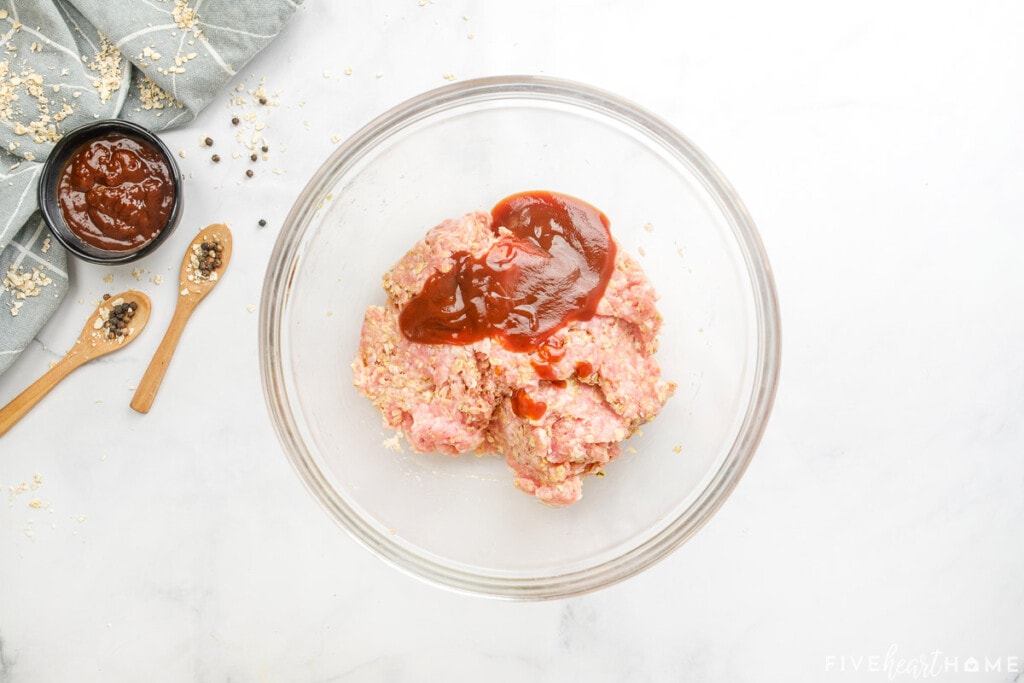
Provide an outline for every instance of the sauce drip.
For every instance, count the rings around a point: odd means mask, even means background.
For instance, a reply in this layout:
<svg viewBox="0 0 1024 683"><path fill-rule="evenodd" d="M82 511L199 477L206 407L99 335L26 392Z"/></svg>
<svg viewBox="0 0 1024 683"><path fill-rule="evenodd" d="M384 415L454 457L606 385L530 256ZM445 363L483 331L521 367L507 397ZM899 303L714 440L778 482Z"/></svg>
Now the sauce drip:
<svg viewBox="0 0 1024 683"><path fill-rule="evenodd" d="M73 153L63 167L58 183L58 202L65 222L70 230L85 243L108 251L131 251L144 245L156 237L166 225L176 199L171 168L157 148L137 138L114 134L110 134L85 143Z"/></svg>
<svg viewBox="0 0 1024 683"><path fill-rule="evenodd" d="M482 258L475 258L466 251L453 254L455 265L449 272L432 274L422 289L400 312L399 323L404 336L418 343L466 345L493 336L508 350L523 352L537 350L544 341L570 321L591 319L614 268L615 248L605 214L579 199L555 193L538 191L521 193L505 198L492 209L492 228L498 239Z"/></svg>
<svg viewBox="0 0 1024 683"><path fill-rule="evenodd" d="M528 395L524 388L519 388L513 394L511 403L514 414L522 419L537 421L541 419L545 413L548 405L542 401L537 401Z"/></svg>

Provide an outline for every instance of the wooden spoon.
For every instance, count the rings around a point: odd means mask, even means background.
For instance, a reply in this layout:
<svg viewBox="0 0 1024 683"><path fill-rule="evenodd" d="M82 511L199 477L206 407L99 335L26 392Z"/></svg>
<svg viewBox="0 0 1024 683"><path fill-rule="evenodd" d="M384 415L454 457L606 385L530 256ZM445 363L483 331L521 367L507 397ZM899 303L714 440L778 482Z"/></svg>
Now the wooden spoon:
<svg viewBox="0 0 1024 683"><path fill-rule="evenodd" d="M177 304L167 331L143 377L130 404L133 409L141 413L147 413L151 407L186 323L197 305L213 288L219 281L230 260L232 249L231 233L225 224L213 224L200 231L190 244L181 265ZM204 263L204 256L208 253L202 245L217 245L216 261Z"/></svg>
<svg viewBox="0 0 1024 683"><path fill-rule="evenodd" d="M103 300L90 317L77 340L62 359L31 385L0 410L0 436L5 433L26 414L63 379L74 370L89 361L120 349L132 342L145 326L150 316L151 306L150 300L144 293L130 290ZM120 334L115 333L111 336L113 329L105 326L115 307L121 304L134 305L134 310Z"/></svg>

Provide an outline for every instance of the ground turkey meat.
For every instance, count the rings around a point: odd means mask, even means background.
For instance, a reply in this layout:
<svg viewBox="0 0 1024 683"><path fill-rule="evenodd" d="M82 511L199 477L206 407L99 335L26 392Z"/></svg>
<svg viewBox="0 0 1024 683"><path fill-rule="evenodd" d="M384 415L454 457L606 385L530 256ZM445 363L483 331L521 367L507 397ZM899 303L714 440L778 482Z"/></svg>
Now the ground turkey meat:
<svg viewBox="0 0 1024 683"><path fill-rule="evenodd" d="M381 411L385 425L402 431L415 452L503 454L519 489L554 507L570 504L582 497L582 477L596 472L620 454L620 442L656 416L676 386L662 379L655 355L661 319L655 304L657 295L634 259L616 249L615 266L595 315L587 321L572 321L543 343L559 350L556 359L540 350L529 352L510 351L491 337L469 344L426 344L409 341L399 327L399 312L435 272L451 270L456 252L484 255L496 240L489 214L477 212L436 225L382 279L388 303L367 308L357 357L352 364L355 387ZM543 407L532 414L522 406Z"/></svg>

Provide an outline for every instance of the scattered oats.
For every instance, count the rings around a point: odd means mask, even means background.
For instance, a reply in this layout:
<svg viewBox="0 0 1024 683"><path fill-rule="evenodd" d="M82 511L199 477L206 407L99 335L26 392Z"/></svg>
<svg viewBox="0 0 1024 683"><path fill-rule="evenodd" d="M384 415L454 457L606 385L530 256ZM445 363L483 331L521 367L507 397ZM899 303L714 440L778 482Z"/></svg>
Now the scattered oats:
<svg viewBox="0 0 1024 683"><path fill-rule="evenodd" d="M645 248L641 245L640 244L637 248L637 253L642 257L646 256L646 252Z"/></svg>
<svg viewBox="0 0 1024 683"><path fill-rule="evenodd" d="M653 225L649 222L645 222L647 223L644 223L643 228L646 232L651 233L652 233L654 229Z"/></svg>
<svg viewBox="0 0 1024 683"><path fill-rule="evenodd" d="M142 281L142 276L147 272L143 269L137 268L133 268L132 273L133 277L138 281Z"/></svg>
<svg viewBox="0 0 1024 683"><path fill-rule="evenodd" d="M27 161L34 161L35 157L33 153L29 152L25 152L22 157Z"/></svg>
<svg viewBox="0 0 1024 683"><path fill-rule="evenodd" d="M279 168L274 167L276 168L273 169L273 173L279 175L281 175L285 172Z"/></svg>
<svg viewBox="0 0 1024 683"><path fill-rule="evenodd" d="M332 310L328 310L326 314L328 318L333 317L334 312Z"/></svg>
<svg viewBox="0 0 1024 683"><path fill-rule="evenodd" d="M682 452L682 448L681 444L678 444L673 447L672 451L675 453L680 453Z"/></svg>
<svg viewBox="0 0 1024 683"><path fill-rule="evenodd" d="M195 29L199 19L198 15L186 0L175 0L175 6L172 11L172 15L179 28L186 29ZM201 34L201 30L196 30L195 35Z"/></svg>
<svg viewBox="0 0 1024 683"><path fill-rule="evenodd" d="M42 292L44 288L50 285L53 281L44 273L45 265L36 266L27 271L23 267L11 265L0 285L4 292L11 294L12 306L9 313L13 316L18 315L27 298L32 297L38 297Z"/></svg>
<svg viewBox="0 0 1024 683"><path fill-rule="evenodd" d="M104 36L100 33L100 50L94 56L93 61L88 63L88 68L97 74L97 78L92 82L103 102L109 101L112 94L120 88L122 78L121 61L121 51Z"/></svg>
<svg viewBox="0 0 1024 683"><path fill-rule="evenodd" d="M41 249L41 252L45 254L50 250L51 244L51 238L48 236L44 238Z"/></svg>
<svg viewBox="0 0 1024 683"><path fill-rule="evenodd" d="M349 66L344 69L344 73L347 77L348 76L352 75L353 71L353 67Z"/></svg>
<svg viewBox="0 0 1024 683"><path fill-rule="evenodd" d="M8 10L4 9L0 9L0 19L7 19L8 15Z"/></svg>
<svg viewBox="0 0 1024 683"><path fill-rule="evenodd" d="M42 509L45 505L38 499L32 499L28 504L29 507L36 509Z"/></svg>
<svg viewBox="0 0 1024 683"><path fill-rule="evenodd" d="M467 39L472 40L475 38L475 34L471 32L467 34ZM600 475L603 476L603 473Z"/></svg>
<svg viewBox="0 0 1024 683"><path fill-rule="evenodd" d="M375 75L376 80L377 79L381 79L383 77L383 73L382 72L377 72Z"/></svg>
<svg viewBox="0 0 1024 683"><path fill-rule="evenodd" d="M456 79L456 77L454 73L445 73L441 75L443 79L448 81L452 81Z"/></svg>
<svg viewBox="0 0 1024 683"><path fill-rule="evenodd" d="M401 441L403 434L400 430L391 437L386 439L381 443L384 447L397 452L404 452Z"/></svg>
<svg viewBox="0 0 1024 683"><path fill-rule="evenodd" d="M104 275L102 279L104 283L111 283L113 280L113 274L111 273L107 273L109 274Z"/></svg>
<svg viewBox="0 0 1024 683"><path fill-rule="evenodd" d="M171 95L164 90L147 76L146 76L137 83L143 110L160 110L173 107L178 108L184 108L184 106Z"/></svg>
<svg viewBox="0 0 1024 683"><path fill-rule="evenodd" d="M161 275L155 275L150 278L150 281L154 284L158 285L162 284L163 280L163 276Z"/></svg>
<svg viewBox="0 0 1024 683"><path fill-rule="evenodd" d="M185 150L180 150L178 153L179 157L184 158L186 157L186 153Z"/></svg>
<svg viewBox="0 0 1024 683"><path fill-rule="evenodd" d="M84 523L87 519L85 514L80 514L75 517L76 521L80 523Z"/></svg>
<svg viewBox="0 0 1024 683"><path fill-rule="evenodd" d="M253 304L249 304L247 307L247 312L252 313L256 310L256 306Z"/></svg>
<svg viewBox="0 0 1024 683"><path fill-rule="evenodd" d="M627 449L628 452L632 454L634 454L637 452L635 448L636 447L630 446Z"/></svg>

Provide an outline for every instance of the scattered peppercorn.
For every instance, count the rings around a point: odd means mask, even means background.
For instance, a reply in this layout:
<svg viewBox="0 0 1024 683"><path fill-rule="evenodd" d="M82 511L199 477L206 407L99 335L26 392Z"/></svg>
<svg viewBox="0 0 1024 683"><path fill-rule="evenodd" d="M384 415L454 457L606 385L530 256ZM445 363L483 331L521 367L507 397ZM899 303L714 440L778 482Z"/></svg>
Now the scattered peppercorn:
<svg viewBox="0 0 1024 683"><path fill-rule="evenodd" d="M213 139L210 137L206 137L204 141L204 144L208 147L212 146L214 143Z"/></svg>
<svg viewBox="0 0 1024 683"><path fill-rule="evenodd" d="M216 154L211 155L211 159L214 163L218 163L221 159L220 155Z"/></svg>
<svg viewBox="0 0 1024 683"><path fill-rule="evenodd" d="M122 339L130 332L129 323L135 315L138 305L136 302L124 302L119 300L106 314L107 315L101 327L106 328L106 337L109 339Z"/></svg>
<svg viewBox="0 0 1024 683"><path fill-rule="evenodd" d="M258 156L256 153L252 153L250 157L251 161L255 162L256 161L258 160Z"/></svg>
<svg viewBox="0 0 1024 683"><path fill-rule="evenodd" d="M231 119L231 121L232 125L236 125L237 126L240 122L239 118L236 116Z"/></svg>
<svg viewBox="0 0 1024 683"><path fill-rule="evenodd" d="M252 169L248 169L247 171L246 169L246 176L250 178L253 177L254 173L253 173Z"/></svg>
<svg viewBox="0 0 1024 683"><path fill-rule="evenodd" d="M260 97L259 99L259 103L262 105L266 105L267 103L267 98L265 97Z"/></svg>
<svg viewBox="0 0 1024 683"><path fill-rule="evenodd" d="M263 145L261 148L261 151L265 153L266 153L269 151L269 147L267 145Z"/></svg>
<svg viewBox="0 0 1024 683"><path fill-rule="evenodd" d="M261 227L265 227L267 223L268 222L264 219L259 219L258 224Z"/></svg>
<svg viewBox="0 0 1024 683"><path fill-rule="evenodd" d="M112 296L108 293L104 293L102 297L104 301L109 300L111 297Z"/></svg>
<svg viewBox="0 0 1024 683"><path fill-rule="evenodd" d="M214 271L222 265L223 246L218 242L203 242L197 245L193 245L192 250L191 262L193 273L188 279L192 280L206 280L215 278Z"/></svg>

